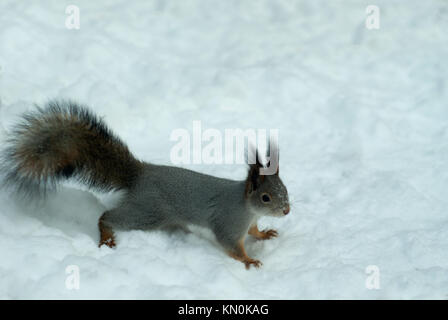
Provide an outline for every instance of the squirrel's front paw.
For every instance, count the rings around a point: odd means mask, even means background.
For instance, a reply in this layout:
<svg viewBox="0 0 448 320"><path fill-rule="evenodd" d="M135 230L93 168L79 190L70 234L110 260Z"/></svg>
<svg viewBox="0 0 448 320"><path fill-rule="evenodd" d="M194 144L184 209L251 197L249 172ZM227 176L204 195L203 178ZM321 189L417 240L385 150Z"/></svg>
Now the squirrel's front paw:
<svg viewBox="0 0 448 320"><path fill-rule="evenodd" d="M262 234L261 239L266 240L271 239L278 236L278 232L276 230L270 229L268 230L264 230L260 232Z"/></svg>
<svg viewBox="0 0 448 320"><path fill-rule="evenodd" d="M262 262L258 260L252 259L250 259L242 262L246 263L245 264L246 269L249 269L251 264L255 266L255 268L259 268L262 264Z"/></svg>

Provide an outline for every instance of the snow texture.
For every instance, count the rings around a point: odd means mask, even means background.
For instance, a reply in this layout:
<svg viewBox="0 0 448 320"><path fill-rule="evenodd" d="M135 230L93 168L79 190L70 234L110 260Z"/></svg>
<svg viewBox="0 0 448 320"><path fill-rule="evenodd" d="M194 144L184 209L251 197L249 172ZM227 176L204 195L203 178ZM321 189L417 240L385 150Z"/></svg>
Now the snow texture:
<svg viewBox="0 0 448 320"><path fill-rule="evenodd" d="M0 54L1 140L5 137L19 114L53 98L71 98L91 106L124 141L138 158L155 163L170 164L171 132L178 128L192 129L193 120L201 120L203 128L260 128L280 130L280 174L291 195L292 211L285 219L262 218L261 226L277 228L280 237L267 241L247 240L248 254L264 262L262 268L247 271L241 263L228 257L217 245L209 232L200 229L188 234L134 231L117 233L118 248L98 247L97 219L118 196L95 194L75 184L66 184L49 201L31 204L16 200L4 191L0 191L0 299L48 298L63 299L99 298L136 299L344 299L406 299L427 298L446 299L448 295L448 94L446 76L448 72L448 3L442 0L310 1L277 0L87 1L34 1L0 0ZM243 179L247 173L244 165L191 165L187 168L231 179ZM80 30L67 30L65 8L72 3L80 8ZM370 30L365 27L366 7L372 3L380 7L380 28ZM66 267L79 266L80 290L68 290ZM368 289L372 274L367 266L379 269L380 288Z"/></svg>

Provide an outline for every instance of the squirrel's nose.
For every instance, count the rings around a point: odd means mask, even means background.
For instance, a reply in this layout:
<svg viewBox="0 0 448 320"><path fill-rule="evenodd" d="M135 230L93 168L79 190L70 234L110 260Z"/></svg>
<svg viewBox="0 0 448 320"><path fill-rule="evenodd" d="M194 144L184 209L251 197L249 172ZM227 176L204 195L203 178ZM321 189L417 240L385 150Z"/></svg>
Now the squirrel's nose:
<svg viewBox="0 0 448 320"><path fill-rule="evenodd" d="M283 212L286 216L290 211L290 209L289 204L283 211Z"/></svg>

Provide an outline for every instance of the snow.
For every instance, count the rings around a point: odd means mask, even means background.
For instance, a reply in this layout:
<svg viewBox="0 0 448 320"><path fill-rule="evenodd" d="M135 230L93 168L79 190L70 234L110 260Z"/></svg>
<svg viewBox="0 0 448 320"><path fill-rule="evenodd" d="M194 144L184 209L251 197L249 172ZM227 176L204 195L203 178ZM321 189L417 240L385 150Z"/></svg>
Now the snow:
<svg viewBox="0 0 448 320"><path fill-rule="evenodd" d="M264 218L261 225L278 229L279 238L262 242L247 239L248 254L264 262L262 268L249 270L219 249L210 233L200 229L188 234L134 231L117 233L118 248L98 247L97 219L119 196L96 194L69 183L46 202L23 203L0 190L0 299L89 299L93 298L138 299L407 299L426 298L447 299L448 293L448 111L447 107L448 3L436 0L314 1L269 0L247 1L230 0L136 1L0 1L0 111L2 140L19 114L54 97L71 98L91 106L128 145L137 157L153 163L170 164L171 132L178 128L192 129L193 120L200 120L204 128L266 128L280 129L280 174L293 200L291 214L282 219ZM191 169L231 179L244 179L246 167L242 165L187 165ZM369 30L365 27L366 7L372 3L380 8L380 30ZM70 3L80 7L80 30L67 30L65 9ZM67 266L79 266L79 290L67 289ZM366 267L375 265L380 275L379 289L368 289Z"/></svg>

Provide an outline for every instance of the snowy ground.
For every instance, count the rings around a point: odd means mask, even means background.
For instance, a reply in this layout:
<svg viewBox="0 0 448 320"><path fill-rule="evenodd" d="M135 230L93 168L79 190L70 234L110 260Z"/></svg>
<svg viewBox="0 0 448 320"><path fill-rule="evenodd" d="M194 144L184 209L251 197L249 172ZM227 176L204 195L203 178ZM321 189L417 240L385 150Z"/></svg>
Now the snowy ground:
<svg viewBox="0 0 448 320"><path fill-rule="evenodd" d="M268 242L247 241L248 253L264 262L262 269L246 271L242 264L227 257L204 230L190 234L169 234L134 231L118 233L118 248L98 248L97 220L113 197L95 195L76 186L66 186L50 201L34 205L14 201L5 191L0 191L0 299L46 298L69 299L89 298L188 299L238 298L289 299L341 298L395 299L448 298L448 94L446 76L448 72L448 5L445 0L305 1L280 0L172 1L34 1L0 0L0 72L1 124L6 130L21 112L54 97L74 98L93 107L141 160L170 164L171 132L178 127L191 130L193 120L201 120L203 128L280 128L280 172L294 202L291 214L283 219L263 219L263 225L277 228L281 236ZM190 165L194 170L234 179L244 179L246 167L241 165ZM81 11L80 30L67 30L65 24L67 4L77 4ZM375 4L381 9L380 30L365 29L366 5ZM80 290L66 289L66 266L78 265L80 273ZM380 271L380 289L366 289L366 268L372 264ZM1 139L8 132L1 128Z"/></svg>

